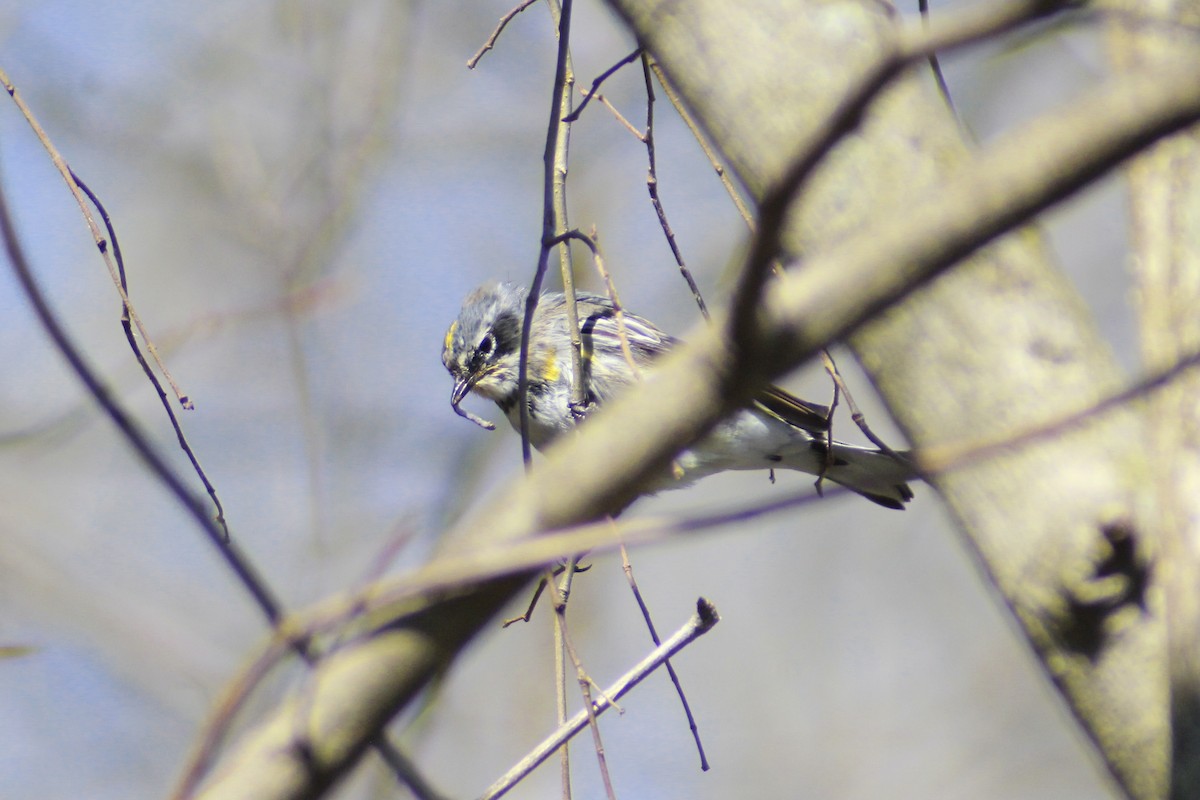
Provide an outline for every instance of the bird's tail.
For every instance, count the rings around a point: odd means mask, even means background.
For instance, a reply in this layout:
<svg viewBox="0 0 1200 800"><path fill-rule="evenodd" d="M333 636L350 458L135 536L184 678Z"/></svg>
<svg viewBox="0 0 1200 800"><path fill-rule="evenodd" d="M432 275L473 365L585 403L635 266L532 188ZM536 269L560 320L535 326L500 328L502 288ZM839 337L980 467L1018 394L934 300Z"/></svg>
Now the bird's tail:
<svg viewBox="0 0 1200 800"><path fill-rule="evenodd" d="M847 488L880 505L901 511L914 495L907 482L917 476L904 451L893 455L880 450L835 442L831 454L819 439L810 443L806 453L785 454L780 465L820 475Z"/></svg>

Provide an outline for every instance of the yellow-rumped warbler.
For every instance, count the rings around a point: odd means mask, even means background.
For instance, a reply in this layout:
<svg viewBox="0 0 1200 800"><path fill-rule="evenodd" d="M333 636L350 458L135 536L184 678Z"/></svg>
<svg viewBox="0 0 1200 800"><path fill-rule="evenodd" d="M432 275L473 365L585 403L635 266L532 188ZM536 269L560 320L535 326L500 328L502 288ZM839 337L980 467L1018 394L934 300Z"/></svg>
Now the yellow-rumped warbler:
<svg viewBox="0 0 1200 800"><path fill-rule="evenodd" d="M754 405L727 418L702 440L676 456L674 476L654 489L686 485L704 476L727 470L786 468L824 476L881 505L899 510L913 495L906 481L914 476L910 467L883 451L835 442L830 454L825 437L829 427L828 408L804 401L773 386L757 398ZM495 427L458 408L469 391L495 402L518 431L521 425L518 404L519 351L527 291L509 282L484 285L469 295L445 337L442 361L454 379L452 406L456 412L488 428ZM529 347L527 396L531 443L540 450L576 422L570 404L573 369L565 299L562 293L542 294L532 319ZM605 296L580 292L576 293L587 403L602 404L639 378L623 351L614 304ZM623 332L638 371L651 368L655 358L679 342L644 318L623 311Z"/></svg>

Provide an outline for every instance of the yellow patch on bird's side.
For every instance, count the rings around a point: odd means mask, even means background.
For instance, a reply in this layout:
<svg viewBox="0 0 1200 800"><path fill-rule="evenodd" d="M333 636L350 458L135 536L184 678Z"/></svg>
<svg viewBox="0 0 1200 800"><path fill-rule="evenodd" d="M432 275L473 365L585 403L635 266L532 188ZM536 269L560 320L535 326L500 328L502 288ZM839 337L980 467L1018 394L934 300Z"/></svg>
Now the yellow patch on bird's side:
<svg viewBox="0 0 1200 800"><path fill-rule="evenodd" d="M541 379L548 383L556 382L560 376L560 370L557 361L556 355L552 352L550 352L545 363L543 365L541 371Z"/></svg>
<svg viewBox="0 0 1200 800"><path fill-rule="evenodd" d="M444 342L444 350L450 350L454 334L458 326L458 323L456 319L450 326L446 334Z"/></svg>

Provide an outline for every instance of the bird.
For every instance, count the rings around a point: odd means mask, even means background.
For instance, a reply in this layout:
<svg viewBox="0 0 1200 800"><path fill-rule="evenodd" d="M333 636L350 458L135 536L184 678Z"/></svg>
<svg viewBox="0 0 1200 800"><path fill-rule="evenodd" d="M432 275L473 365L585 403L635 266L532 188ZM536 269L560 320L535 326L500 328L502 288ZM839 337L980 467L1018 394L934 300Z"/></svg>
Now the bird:
<svg viewBox="0 0 1200 800"><path fill-rule="evenodd" d="M772 386L757 396L752 404L721 420L709 434L676 456L671 471L646 491L685 487L708 475L731 470L790 469L829 479L886 508L900 509L915 496L907 482L916 476L905 454L828 440L830 410ZM495 425L459 407L470 392L495 403L516 431L520 431L519 386L519 354L528 290L511 282L489 282L470 292L444 338L442 362L454 380L450 404L455 412L490 430ZM658 358L681 343L644 317L619 309L608 296L580 291L575 294L580 330L586 406L602 406L653 368ZM572 404L573 358L566 299L561 292L540 294L530 327L527 374L527 400L530 443L540 451L581 421Z"/></svg>

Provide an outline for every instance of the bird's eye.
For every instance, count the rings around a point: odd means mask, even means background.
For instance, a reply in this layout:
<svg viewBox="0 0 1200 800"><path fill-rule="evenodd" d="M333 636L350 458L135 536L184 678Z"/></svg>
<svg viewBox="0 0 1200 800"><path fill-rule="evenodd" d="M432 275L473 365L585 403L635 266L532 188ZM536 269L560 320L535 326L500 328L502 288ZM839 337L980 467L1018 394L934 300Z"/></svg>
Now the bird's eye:
<svg viewBox="0 0 1200 800"><path fill-rule="evenodd" d="M477 354L483 357L487 357L493 352L495 345L495 336L490 332L486 334L477 347Z"/></svg>

